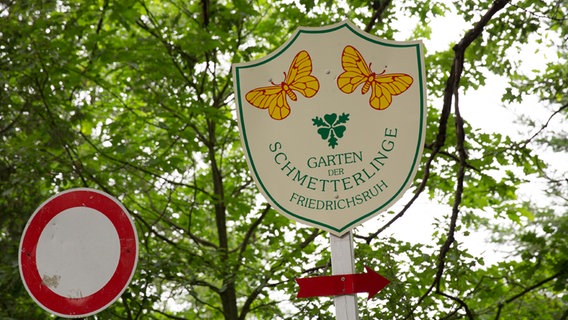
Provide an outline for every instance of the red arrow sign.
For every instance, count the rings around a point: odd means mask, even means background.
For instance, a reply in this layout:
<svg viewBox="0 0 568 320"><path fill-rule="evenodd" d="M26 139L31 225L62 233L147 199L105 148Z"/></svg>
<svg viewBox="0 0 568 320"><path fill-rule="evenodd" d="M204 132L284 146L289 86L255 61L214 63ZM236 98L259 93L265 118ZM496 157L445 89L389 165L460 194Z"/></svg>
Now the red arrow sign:
<svg viewBox="0 0 568 320"><path fill-rule="evenodd" d="M300 288L297 297L302 298L321 296L329 296L354 294L364 292L368 292L368 300L391 282L367 266L365 266L367 273L357 274L352 274L325 276L306 278L297 278L296 281Z"/></svg>

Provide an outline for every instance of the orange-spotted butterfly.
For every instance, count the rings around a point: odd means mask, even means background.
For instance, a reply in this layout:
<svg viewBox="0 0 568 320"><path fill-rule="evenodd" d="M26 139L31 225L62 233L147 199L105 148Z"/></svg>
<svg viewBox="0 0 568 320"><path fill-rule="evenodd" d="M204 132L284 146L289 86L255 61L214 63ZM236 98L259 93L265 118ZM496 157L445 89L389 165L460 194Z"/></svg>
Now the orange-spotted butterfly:
<svg viewBox="0 0 568 320"><path fill-rule="evenodd" d="M383 110L389 107L392 101L392 96L401 94L407 90L413 82L413 78L409 74L399 73L385 74L385 70L378 74L371 70L371 63L367 64L360 52L352 46L349 45L344 48L341 59L342 66L344 71L337 79L338 88L343 92L349 94L353 92L360 84L363 84L361 93L365 95L371 87L372 91L369 101L371 107L378 110Z"/></svg>
<svg viewBox="0 0 568 320"><path fill-rule="evenodd" d="M312 61L307 51L301 50L294 58L289 68L288 73L284 73L285 80L279 84L272 82L272 86L260 87L249 91L245 96L246 100L255 107L262 109L268 109L269 116L278 121L284 119L290 114L291 110L287 100L287 97L296 102L297 97L294 91L299 92L307 98L313 97L319 91L319 82L317 78L311 75L312 69Z"/></svg>

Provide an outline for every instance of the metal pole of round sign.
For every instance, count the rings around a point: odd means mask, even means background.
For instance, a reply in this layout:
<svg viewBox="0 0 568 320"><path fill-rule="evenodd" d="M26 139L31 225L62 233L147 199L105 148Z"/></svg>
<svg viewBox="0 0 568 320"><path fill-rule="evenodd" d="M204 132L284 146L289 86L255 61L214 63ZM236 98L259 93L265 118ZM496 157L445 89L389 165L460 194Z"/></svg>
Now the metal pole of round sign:
<svg viewBox="0 0 568 320"><path fill-rule="evenodd" d="M30 217L21 238L19 254L19 269L22 280L27 291L37 304L47 311L64 318L76 318L89 316L98 313L112 304L124 291L131 280L136 268L138 256L138 238L133 222L124 206L113 197L103 192L86 188L77 188L60 193L45 201Z"/></svg>

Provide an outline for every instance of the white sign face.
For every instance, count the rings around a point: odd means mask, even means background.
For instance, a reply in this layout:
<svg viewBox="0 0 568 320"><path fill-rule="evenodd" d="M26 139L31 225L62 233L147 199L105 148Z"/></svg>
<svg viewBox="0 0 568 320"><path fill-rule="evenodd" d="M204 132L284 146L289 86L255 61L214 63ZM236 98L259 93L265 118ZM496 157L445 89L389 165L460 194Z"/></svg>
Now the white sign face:
<svg viewBox="0 0 568 320"><path fill-rule="evenodd" d="M320 228L339 236L386 209L402 196L411 184L420 161L424 142L426 114L426 83L422 42L395 42L380 39L363 32L349 22L345 22L321 28L299 28L290 40L274 52L260 60L236 65L233 70L238 120L243 145L251 173L264 196L275 209L293 220Z"/></svg>
<svg viewBox="0 0 568 320"><path fill-rule="evenodd" d="M31 217L26 226L20 245L19 259L20 273L26 289L39 306L50 312L65 318L85 317L99 312L114 302L126 288L134 273L137 264L138 248L136 231L133 223L123 205L112 197L97 190L81 188L66 191L56 195L42 204Z"/></svg>

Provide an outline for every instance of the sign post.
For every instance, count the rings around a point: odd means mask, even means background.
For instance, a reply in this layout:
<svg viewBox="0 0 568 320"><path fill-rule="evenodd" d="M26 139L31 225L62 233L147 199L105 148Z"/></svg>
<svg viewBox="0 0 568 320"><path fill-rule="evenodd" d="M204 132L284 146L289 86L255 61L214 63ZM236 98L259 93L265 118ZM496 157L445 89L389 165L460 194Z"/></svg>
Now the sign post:
<svg viewBox="0 0 568 320"><path fill-rule="evenodd" d="M251 174L264 197L277 211L291 219L327 231L331 234L333 275L353 273L353 244L350 232L353 228L374 217L394 204L411 185L421 158L425 138L426 106L426 84L423 47L420 41L399 42L380 39L361 30L347 20L337 24L318 28L300 28L279 48L264 58L234 66L233 73L237 116L243 148ZM336 299L336 304L349 305L348 309L356 309L355 290L360 277L354 274L345 278L354 281L348 290L350 294ZM351 313L340 319L357 319ZM330 286L336 278L322 280ZM297 279L304 283L312 280ZM336 292L331 288L327 292Z"/></svg>
<svg viewBox="0 0 568 320"><path fill-rule="evenodd" d="M354 250L353 246L352 233L348 232L345 236L340 237L330 234L331 259L332 265L332 274L336 275L347 274L355 274L354 261ZM334 297L334 301L336 312L336 320L359 320L356 294L350 294L348 295L339 295Z"/></svg>
<svg viewBox="0 0 568 320"><path fill-rule="evenodd" d="M82 318L98 313L113 303L125 290L135 272L138 255L138 239L134 225L124 206L114 198L107 194L93 189L79 188L59 193L46 201L33 213L25 227L20 243L19 258L19 269L22 280L27 291L37 304L47 311L64 318Z"/></svg>

